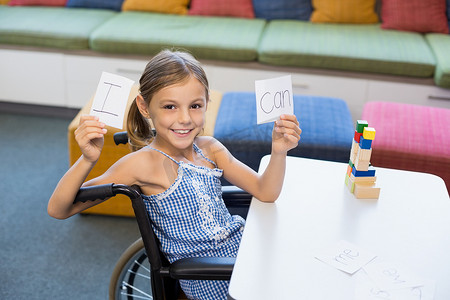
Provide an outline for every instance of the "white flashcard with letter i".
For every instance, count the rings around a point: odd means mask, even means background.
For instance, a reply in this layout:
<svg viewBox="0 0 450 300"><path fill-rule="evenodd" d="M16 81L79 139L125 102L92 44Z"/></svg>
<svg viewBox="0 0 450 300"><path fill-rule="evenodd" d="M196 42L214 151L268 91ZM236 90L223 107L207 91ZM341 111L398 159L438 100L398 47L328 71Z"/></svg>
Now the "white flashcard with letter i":
<svg viewBox="0 0 450 300"><path fill-rule="evenodd" d="M257 108L257 124L261 124L276 121L283 114L293 114L294 110L293 105L292 82L291 75L284 76L270 79L255 81L256 106Z"/></svg>
<svg viewBox="0 0 450 300"><path fill-rule="evenodd" d="M122 129L124 116L130 92L133 85L134 81L124 77L106 72L102 72L102 74L94 98L90 113L91 115L98 116L100 121L106 124L106 125Z"/></svg>

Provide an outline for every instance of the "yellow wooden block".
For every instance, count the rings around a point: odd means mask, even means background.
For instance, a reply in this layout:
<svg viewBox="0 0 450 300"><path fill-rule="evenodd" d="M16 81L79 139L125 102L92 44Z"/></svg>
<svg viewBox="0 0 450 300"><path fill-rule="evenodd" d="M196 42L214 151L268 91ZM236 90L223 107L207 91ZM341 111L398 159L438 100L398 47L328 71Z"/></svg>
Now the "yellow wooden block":
<svg viewBox="0 0 450 300"><path fill-rule="evenodd" d="M354 188L354 194L356 198L361 199L378 199L380 194L380 188L375 186L376 185L369 185L357 183L355 183Z"/></svg>
<svg viewBox="0 0 450 300"><path fill-rule="evenodd" d="M374 128L372 127L365 127L363 133L363 138L369 140L374 140L375 138L375 134L376 132Z"/></svg>

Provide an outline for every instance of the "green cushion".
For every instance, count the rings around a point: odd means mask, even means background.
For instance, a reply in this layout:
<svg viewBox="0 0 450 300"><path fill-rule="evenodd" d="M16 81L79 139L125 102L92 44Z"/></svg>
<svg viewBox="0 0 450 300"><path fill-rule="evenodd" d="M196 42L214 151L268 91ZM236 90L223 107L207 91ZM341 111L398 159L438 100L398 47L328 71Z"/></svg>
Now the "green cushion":
<svg viewBox="0 0 450 300"><path fill-rule="evenodd" d="M437 63L434 78L436 85L443 87L450 88L450 35L438 34L427 34L426 38L435 56Z"/></svg>
<svg viewBox="0 0 450 300"><path fill-rule="evenodd" d="M0 43L44 47L50 47L64 49L88 49L89 35L95 28L109 18L117 13L109 10L80 9L60 7L0 6Z"/></svg>
<svg viewBox="0 0 450 300"><path fill-rule="evenodd" d="M98 51L105 52L135 54L154 55L163 48L172 47L185 49L191 51L197 58L239 61L251 61L257 59L257 46L265 24L265 20L219 17L186 16L140 12L126 11L109 20L93 32L90 43L92 49Z"/></svg>
<svg viewBox="0 0 450 300"><path fill-rule="evenodd" d="M299 21L280 20L270 22L263 34L259 50L259 61L270 64L332 69L402 75L422 77L432 77L435 67L435 60L424 38L418 33L405 32L381 29L379 24L362 25L338 24L322 24Z"/></svg>

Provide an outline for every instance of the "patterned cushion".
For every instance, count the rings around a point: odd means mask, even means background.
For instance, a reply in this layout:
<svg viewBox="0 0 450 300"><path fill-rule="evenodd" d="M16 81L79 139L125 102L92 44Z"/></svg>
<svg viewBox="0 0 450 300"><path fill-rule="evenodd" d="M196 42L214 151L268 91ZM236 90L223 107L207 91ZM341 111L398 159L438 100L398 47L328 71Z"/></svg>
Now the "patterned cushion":
<svg viewBox="0 0 450 300"><path fill-rule="evenodd" d="M242 18L253 18L255 17L253 9L252 0L217 0L213 1L207 0L192 0L190 4L189 14L192 15L219 16L244 17Z"/></svg>
<svg viewBox="0 0 450 300"><path fill-rule="evenodd" d="M116 12L104 10L82 9L75 8L69 9L62 7L47 7L41 6L37 7L23 6L0 6L0 43L32 46L41 47L50 47L62 49L88 49L88 44L90 35L93 30L108 19L114 16ZM16 21L21 19L21 23Z"/></svg>
<svg viewBox="0 0 450 300"><path fill-rule="evenodd" d="M436 58L437 63L436 66L436 70L434 76L435 85L446 88L450 88L450 57L449 53L450 45L450 35L446 35L434 33L430 34L426 34L426 38Z"/></svg>
<svg viewBox="0 0 450 300"><path fill-rule="evenodd" d="M253 0L253 5L256 18L260 18L268 20L279 19L288 19L309 20L312 11L311 0L276 0L278 1L270 0Z"/></svg>
<svg viewBox="0 0 450 300"><path fill-rule="evenodd" d="M320 24L301 21L279 20L273 20L266 27L259 48L259 61L271 64L304 67L323 68L354 71L423 77L432 77L436 63L433 55L423 35L416 33L388 30L382 30L379 24L363 24L359 25L343 24Z"/></svg>
<svg viewBox="0 0 450 300"><path fill-rule="evenodd" d="M299 121L302 132L300 143L298 147L289 151L289 155L336 161L348 162L354 128L349 110L345 102L341 99L298 95L294 95L294 112ZM271 136L273 123L257 125L256 108L256 98L255 93L243 92L224 93L217 117L214 132L214 136L226 146L234 156L257 171L260 159L271 152Z"/></svg>
<svg viewBox="0 0 450 300"><path fill-rule="evenodd" d="M109 9L117 11L120 11L121 9L122 4L124 0L67 0L67 2L66 6L69 7L89 8L104 9Z"/></svg>
<svg viewBox="0 0 450 300"><path fill-rule="evenodd" d="M154 55L163 48L182 48L191 52L199 59L209 59L243 61L256 61L258 43L265 24L265 20L237 18L188 16L181 18L177 15L134 12L122 12L95 30L91 36L91 49L104 52ZM129 27L135 28L130 32ZM126 23L130 26L122 26Z"/></svg>
<svg viewBox="0 0 450 300"><path fill-rule="evenodd" d="M439 176L445 180L448 189L450 192L450 135L450 110L447 109L389 102L368 102L363 108L362 119L367 120L371 127L376 128L376 136L372 145L371 163L375 166L431 173Z"/></svg>
<svg viewBox="0 0 450 300"><path fill-rule="evenodd" d="M163 13L174 14L186 14L188 10L187 7L189 3L189 0L125 0L122 6L122 10L125 11L131 10L134 11L143 11Z"/></svg>
<svg viewBox="0 0 450 300"><path fill-rule="evenodd" d="M425 33L429 32L442 33L449 33L449 28L446 13L446 5L445 0L429 0L425 1L421 0L383 0L381 10L382 28L387 29L392 29L410 31Z"/></svg>
<svg viewBox="0 0 450 300"><path fill-rule="evenodd" d="M328 0L312 0L313 12L311 16L311 22L322 23L350 23L359 24L378 23L378 17L375 11L375 6L376 0L348 0L344 1Z"/></svg>
<svg viewBox="0 0 450 300"><path fill-rule="evenodd" d="M10 0L8 4L12 6L17 6L15 5L22 6L32 6L36 5L49 6L65 6L67 0Z"/></svg>

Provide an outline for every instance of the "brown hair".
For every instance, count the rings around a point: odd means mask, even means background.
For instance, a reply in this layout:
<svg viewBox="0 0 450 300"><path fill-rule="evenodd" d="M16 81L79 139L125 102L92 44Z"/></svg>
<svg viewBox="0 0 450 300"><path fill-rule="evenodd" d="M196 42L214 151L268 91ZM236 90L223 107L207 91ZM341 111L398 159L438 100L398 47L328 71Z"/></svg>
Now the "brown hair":
<svg viewBox="0 0 450 300"><path fill-rule="evenodd" d="M166 87L182 82L193 75L205 88L205 93L207 101L209 101L209 84L205 73L199 62L189 53L180 51L163 50L151 59L147 65L140 79L140 93L148 106L154 94ZM130 147L134 151L138 150L149 144L154 137L150 123L140 112L137 106L135 99L131 105L127 119L127 129Z"/></svg>

